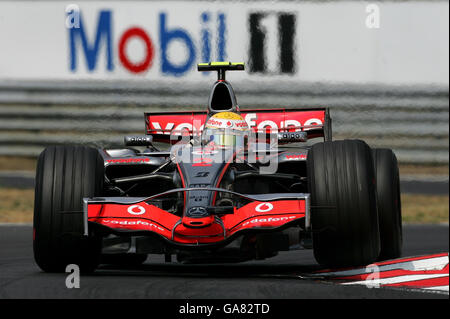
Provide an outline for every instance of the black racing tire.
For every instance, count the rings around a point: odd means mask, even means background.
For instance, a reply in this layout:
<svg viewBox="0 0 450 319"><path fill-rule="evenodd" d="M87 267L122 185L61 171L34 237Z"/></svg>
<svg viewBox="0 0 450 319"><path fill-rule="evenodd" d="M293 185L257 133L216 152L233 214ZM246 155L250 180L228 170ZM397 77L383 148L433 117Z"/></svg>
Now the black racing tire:
<svg viewBox="0 0 450 319"><path fill-rule="evenodd" d="M35 198L33 228L33 243L34 257L38 266L45 272L64 272L67 264L75 264L79 266L81 272L91 272L98 266L101 250L101 237L90 234L84 237L83 198L100 196L103 188L104 170L103 160L97 150L89 147L81 146L52 146L45 149L38 158L35 184Z"/></svg>
<svg viewBox="0 0 450 319"><path fill-rule="evenodd" d="M344 140L342 141L328 141L315 144L309 151L307 159L308 185L311 196L311 223L313 234L313 242L314 256L319 264L329 267L344 267L366 265L375 262L380 252L380 241L377 210L375 176L371 150L367 144L360 140Z"/></svg>
<svg viewBox="0 0 450 319"><path fill-rule="evenodd" d="M373 157L376 173L377 195L381 248L380 254L378 260L386 260L401 257L402 249L402 225L401 208L400 185L398 164L396 156L391 149L373 149Z"/></svg>
<svg viewBox="0 0 450 319"><path fill-rule="evenodd" d="M147 259L148 255L146 254L103 254L101 257L101 264L106 264L124 266L137 266L143 264Z"/></svg>

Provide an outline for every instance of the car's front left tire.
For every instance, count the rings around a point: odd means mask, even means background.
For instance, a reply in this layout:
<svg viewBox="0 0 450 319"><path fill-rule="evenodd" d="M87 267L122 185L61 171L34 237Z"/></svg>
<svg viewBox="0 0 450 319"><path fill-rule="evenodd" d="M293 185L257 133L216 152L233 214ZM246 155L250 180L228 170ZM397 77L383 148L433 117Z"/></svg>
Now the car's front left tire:
<svg viewBox="0 0 450 319"><path fill-rule="evenodd" d="M397 158L391 149L372 149L376 174L378 211L380 232L381 250L378 260L384 260L397 258L401 256L402 250L402 221L401 208L400 185L398 164Z"/></svg>
<svg viewBox="0 0 450 319"><path fill-rule="evenodd" d="M373 161L370 147L364 142L360 140L345 140L341 141L330 141L318 143L312 146L308 153L307 161L308 179L308 187L311 194L311 219L313 234L313 242L314 256L319 264L329 267L345 267L366 265L376 261L380 251L380 240L377 211L375 176Z"/></svg>

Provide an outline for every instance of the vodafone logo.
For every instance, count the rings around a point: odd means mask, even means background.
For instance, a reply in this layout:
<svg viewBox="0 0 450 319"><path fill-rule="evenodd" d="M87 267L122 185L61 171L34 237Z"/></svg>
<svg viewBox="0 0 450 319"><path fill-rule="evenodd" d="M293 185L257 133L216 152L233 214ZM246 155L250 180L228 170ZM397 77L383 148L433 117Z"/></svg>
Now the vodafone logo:
<svg viewBox="0 0 450 319"><path fill-rule="evenodd" d="M127 210L129 214L136 215L141 215L145 213L146 212L145 208L139 205L133 205L129 207L128 208Z"/></svg>
<svg viewBox="0 0 450 319"><path fill-rule="evenodd" d="M255 113L249 113L245 115L245 121L233 121L232 126L238 128L250 128L256 131L264 131L268 129L274 130L275 132L279 130L289 129L293 131L306 131L314 129L316 128L313 126L319 126L320 129L323 124L323 119L315 118L306 118L303 123L303 129L301 121L292 119L288 120L278 120L279 114L272 114L273 119L269 120L262 120L258 118L262 115ZM193 128L192 123L179 121L180 122L169 122L166 120L162 120L158 121L151 121L148 128L151 133L165 134L170 135L172 130L176 132L186 129L192 132ZM210 118L206 123L206 127L228 128L226 121L219 119L214 119ZM203 129L203 122L201 121L199 126L195 129L202 131ZM292 114L293 118L301 116L297 114Z"/></svg>
<svg viewBox="0 0 450 319"><path fill-rule="evenodd" d="M108 158L107 163L112 164L121 163L137 163L150 162L150 159L148 158L132 158L128 159L109 159Z"/></svg>
<svg viewBox="0 0 450 319"><path fill-rule="evenodd" d="M145 226L152 227L157 229L161 231L165 231L164 230L163 228L156 225L155 224L144 221L138 220L137 221L131 220L104 220L100 223L105 224L113 224L117 225L134 226L141 226L139 225Z"/></svg>
<svg viewBox="0 0 450 319"><path fill-rule="evenodd" d="M235 125L237 128L243 128L247 129L248 127L247 123L244 121L239 121L241 122L236 122Z"/></svg>
<svg viewBox="0 0 450 319"><path fill-rule="evenodd" d="M211 127L216 128L227 128L226 124L229 120L233 124L233 128L242 129L251 128L255 133L270 130L277 132L279 130L284 131L288 130L291 133L302 131L306 131L318 128L321 129L325 120L325 113L322 109L318 111L290 111L287 115L281 111L254 113L240 113L244 119L223 119L210 117L205 124L205 115L201 114L192 116L187 114L167 115L147 114L147 134L164 134L169 135L171 134L180 135L182 131L186 129L193 132L203 131L203 123L207 128Z"/></svg>
<svg viewBox="0 0 450 319"><path fill-rule="evenodd" d="M255 209L258 212L267 212L272 210L273 209L273 205L270 203L262 203L258 205L257 205Z"/></svg>
<svg viewBox="0 0 450 319"><path fill-rule="evenodd" d="M284 216L280 217L276 217L260 218L256 218L246 222L242 224L242 226L246 226L254 224L269 223L269 226L273 226L273 223L284 222L290 221L291 220L297 218L297 216Z"/></svg>
<svg viewBox="0 0 450 319"><path fill-rule="evenodd" d="M207 125L212 126L217 126L222 127L222 126L224 122L220 120L217 120L212 118L208 120Z"/></svg>

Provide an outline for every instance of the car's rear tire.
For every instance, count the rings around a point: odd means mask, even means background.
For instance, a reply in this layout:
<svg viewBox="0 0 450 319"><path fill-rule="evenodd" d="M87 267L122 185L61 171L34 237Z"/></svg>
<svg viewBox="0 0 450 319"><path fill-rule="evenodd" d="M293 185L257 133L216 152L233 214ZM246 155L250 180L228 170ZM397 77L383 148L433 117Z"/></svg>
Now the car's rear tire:
<svg viewBox="0 0 450 319"><path fill-rule="evenodd" d="M380 251L380 242L377 213L375 175L371 151L370 147L364 142L359 140L346 140L342 141L330 141L314 144L309 152L307 160L308 184L311 195L311 221L313 233L313 242L314 256L319 264L329 267L341 267L366 265L376 261Z"/></svg>
<svg viewBox="0 0 450 319"><path fill-rule="evenodd" d="M103 187L104 169L103 161L98 151L92 148L80 146L53 146L45 149L38 157L35 186L35 199L33 229L33 247L35 261L41 269L47 272L63 272L68 264L77 264L82 272L89 272L94 270L98 265L101 249L101 238L92 234L84 237L83 197L92 197L100 195Z"/></svg>
<svg viewBox="0 0 450 319"><path fill-rule="evenodd" d="M381 247L379 260L384 260L397 258L401 256L402 248L402 224L401 209L400 186L399 173L397 159L394 153L389 149L373 149L373 156L376 174L377 192L377 198L379 222Z"/></svg>

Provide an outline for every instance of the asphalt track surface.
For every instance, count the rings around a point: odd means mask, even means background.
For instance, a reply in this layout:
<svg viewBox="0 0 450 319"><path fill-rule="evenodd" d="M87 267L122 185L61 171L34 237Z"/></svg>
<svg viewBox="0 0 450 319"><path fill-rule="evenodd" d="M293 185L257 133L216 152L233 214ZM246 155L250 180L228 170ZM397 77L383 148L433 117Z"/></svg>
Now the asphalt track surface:
<svg viewBox="0 0 450 319"><path fill-rule="evenodd" d="M82 275L80 281L80 289L67 289L65 283L67 274L48 274L41 271L34 263L32 252L32 229L30 225L1 225L0 230L0 299L17 298L82 298L86 299L109 298L128 298L137 299L141 298L162 299L170 298L191 299L213 299L217 298L236 299L348 298L439 298L448 299L448 294L429 293L412 290L387 288L369 289L363 286L344 286L324 281L301 278L301 275L319 269L310 250L284 252L271 259L234 264L190 265L175 263L165 263L161 256L151 255L142 266L123 269L103 265L92 275ZM449 229L447 225L404 225L404 248L403 257L444 252L448 252L449 242Z"/></svg>

